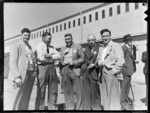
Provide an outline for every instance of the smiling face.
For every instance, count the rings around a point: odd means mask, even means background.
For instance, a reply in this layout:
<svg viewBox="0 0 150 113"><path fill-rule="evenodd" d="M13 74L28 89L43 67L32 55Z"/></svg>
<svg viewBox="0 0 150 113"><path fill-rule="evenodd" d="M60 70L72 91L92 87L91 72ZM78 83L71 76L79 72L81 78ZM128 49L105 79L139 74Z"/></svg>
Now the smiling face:
<svg viewBox="0 0 150 113"><path fill-rule="evenodd" d="M30 33L26 32L25 32L23 33L22 34L22 38L25 43L29 43L28 42L30 39Z"/></svg>
<svg viewBox="0 0 150 113"><path fill-rule="evenodd" d="M71 46L73 42L72 37L70 36L66 36L65 39L66 46Z"/></svg>
<svg viewBox="0 0 150 113"><path fill-rule="evenodd" d="M109 32L103 32L105 33L101 34L102 39L105 45L106 44L107 45L110 41L111 40L111 36Z"/></svg>

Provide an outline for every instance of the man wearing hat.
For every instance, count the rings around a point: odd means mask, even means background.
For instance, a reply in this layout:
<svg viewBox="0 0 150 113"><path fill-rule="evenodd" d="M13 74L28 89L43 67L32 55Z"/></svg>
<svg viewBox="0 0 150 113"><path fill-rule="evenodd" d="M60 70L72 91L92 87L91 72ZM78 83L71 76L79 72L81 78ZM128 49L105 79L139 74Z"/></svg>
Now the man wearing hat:
<svg viewBox="0 0 150 113"><path fill-rule="evenodd" d="M122 45L123 52L124 50L124 55L125 63L123 65L122 72L123 76L123 80L121 82L121 101L122 109L125 110L131 110L129 109L133 108L133 104L132 100L128 97L129 95L129 93L131 85L131 75L135 72L136 68L135 65L135 61L134 57L135 58L132 51L133 50L132 46L133 48L132 43L132 38L130 34L128 34L124 36L124 40L123 40L125 43L123 47Z"/></svg>

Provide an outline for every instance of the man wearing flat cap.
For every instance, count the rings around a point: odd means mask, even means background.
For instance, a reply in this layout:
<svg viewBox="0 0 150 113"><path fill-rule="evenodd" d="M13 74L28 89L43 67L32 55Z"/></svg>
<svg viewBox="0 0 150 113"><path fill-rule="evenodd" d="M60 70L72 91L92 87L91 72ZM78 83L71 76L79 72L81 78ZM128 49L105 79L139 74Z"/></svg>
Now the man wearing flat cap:
<svg viewBox="0 0 150 113"><path fill-rule="evenodd" d="M133 73L134 73L136 68L135 65L135 58L132 51L133 49L132 42L132 38L130 34L128 34L124 36L124 40L123 40L125 43L122 47L124 54L125 64L124 62L122 70L123 78L123 79L121 83L121 101L122 109L125 110L129 110L133 107L133 103L131 99L129 98L129 94L131 83L131 77Z"/></svg>

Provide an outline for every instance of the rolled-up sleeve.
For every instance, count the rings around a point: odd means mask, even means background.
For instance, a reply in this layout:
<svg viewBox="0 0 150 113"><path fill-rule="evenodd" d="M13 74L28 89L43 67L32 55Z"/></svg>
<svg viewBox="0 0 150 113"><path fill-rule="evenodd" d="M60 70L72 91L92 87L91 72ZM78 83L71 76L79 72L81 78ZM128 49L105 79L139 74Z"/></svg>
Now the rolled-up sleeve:
<svg viewBox="0 0 150 113"><path fill-rule="evenodd" d="M9 64L11 72L14 78L19 77L17 76L21 76L18 68L19 52L19 50L18 45L15 45L11 47L10 50L10 59Z"/></svg>
<svg viewBox="0 0 150 113"><path fill-rule="evenodd" d="M52 59L56 60L61 59L61 57L57 50L54 48L53 49Z"/></svg>
<svg viewBox="0 0 150 113"><path fill-rule="evenodd" d="M38 55L36 55L38 60L41 61L47 61L44 56L44 54L42 49L39 45L36 49L36 54Z"/></svg>

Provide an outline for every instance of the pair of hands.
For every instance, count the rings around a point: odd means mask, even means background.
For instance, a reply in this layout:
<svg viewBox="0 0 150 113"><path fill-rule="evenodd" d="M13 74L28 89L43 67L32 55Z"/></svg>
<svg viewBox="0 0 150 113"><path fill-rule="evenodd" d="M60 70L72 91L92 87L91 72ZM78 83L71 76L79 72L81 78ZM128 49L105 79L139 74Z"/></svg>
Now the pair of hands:
<svg viewBox="0 0 150 113"><path fill-rule="evenodd" d="M76 64L72 61L67 61L69 62L63 62L63 65L70 64L68 65L72 65Z"/></svg>
<svg viewBox="0 0 150 113"><path fill-rule="evenodd" d="M47 53L45 53L44 56L45 58L52 59L52 55L51 55Z"/></svg>

